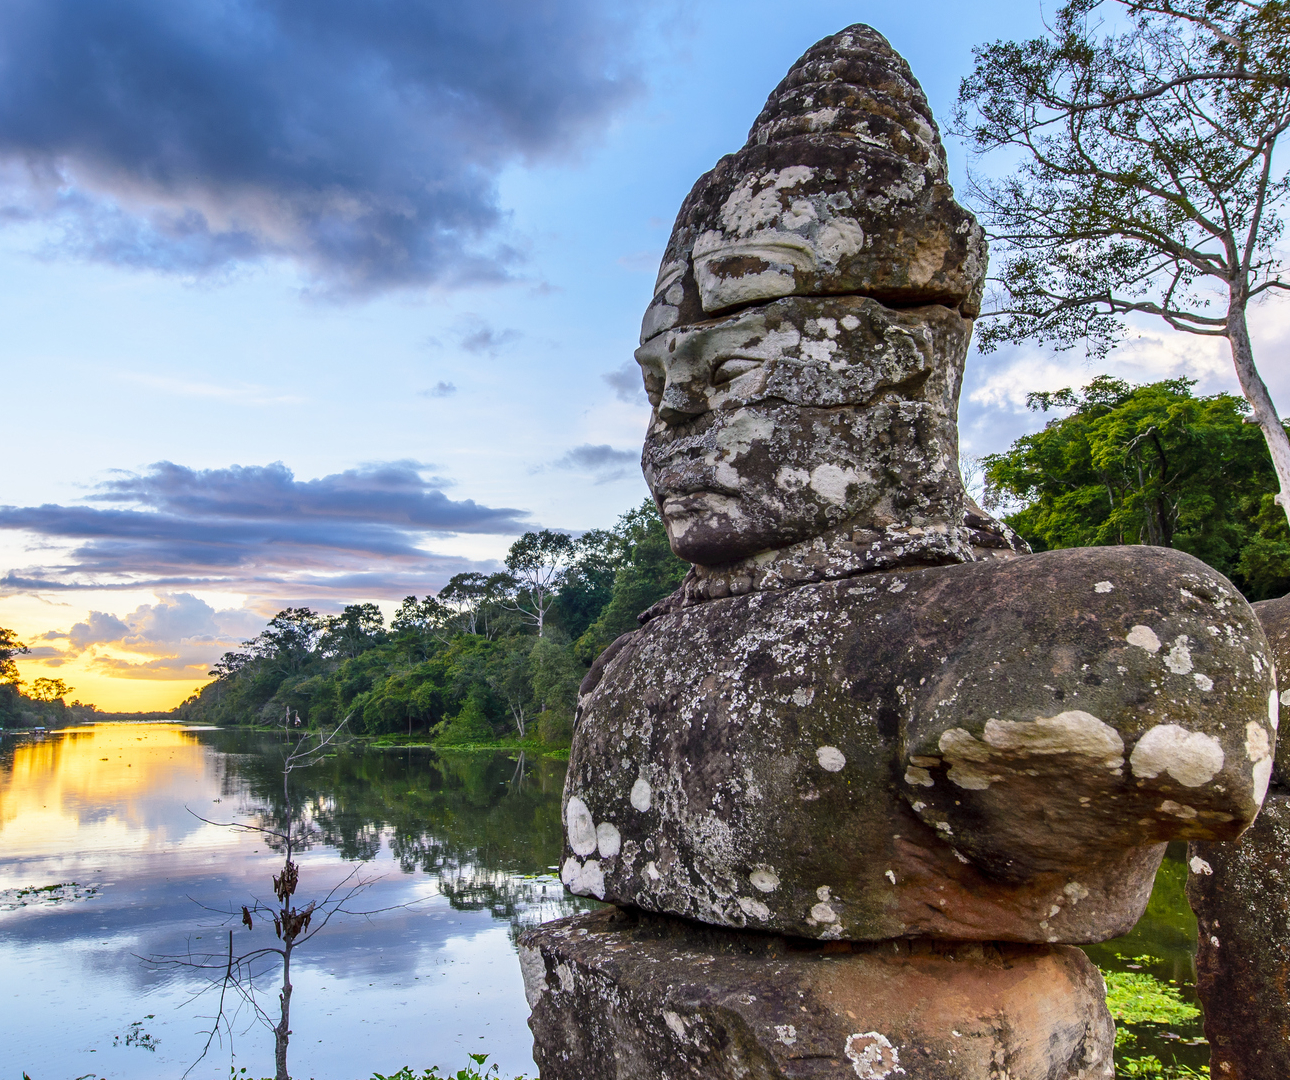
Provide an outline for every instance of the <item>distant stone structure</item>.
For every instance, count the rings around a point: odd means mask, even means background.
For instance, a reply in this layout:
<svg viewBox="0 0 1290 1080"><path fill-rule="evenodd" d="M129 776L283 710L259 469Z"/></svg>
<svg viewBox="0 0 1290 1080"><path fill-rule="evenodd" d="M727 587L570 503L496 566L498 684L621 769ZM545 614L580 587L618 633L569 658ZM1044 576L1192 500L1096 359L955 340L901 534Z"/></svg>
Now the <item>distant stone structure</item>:
<svg viewBox="0 0 1290 1080"><path fill-rule="evenodd" d="M582 685L564 800L566 886L619 907L526 931L520 948L542 1078L799 1077L1054 1080L1111 1076L1113 1031L1098 973L1072 944L1107 939L1136 923L1169 839L1230 840L1256 815L1271 777L1277 703L1271 655L1253 612L1228 581L1188 555L1140 546L1034 554L966 497L958 471L956 412L962 370L987 264L983 232L950 191L943 149L925 98L906 64L876 31L857 24L809 49L771 96L744 147L699 180L677 217L637 353L653 409L642 465L676 552L695 564L685 583L600 656Z"/></svg>
<svg viewBox="0 0 1290 1080"><path fill-rule="evenodd" d="M1195 841L1189 847L1188 898L1198 918L1198 992L1204 1007L1206 1037L1211 1047L1211 1075L1222 1080L1283 1080L1290 1075L1290 744L1277 743L1271 785L1256 823L1233 845ZM1253 605L1270 645L1278 673L1290 672L1290 596ZM1282 704L1290 704L1289 690L1282 692Z"/></svg>

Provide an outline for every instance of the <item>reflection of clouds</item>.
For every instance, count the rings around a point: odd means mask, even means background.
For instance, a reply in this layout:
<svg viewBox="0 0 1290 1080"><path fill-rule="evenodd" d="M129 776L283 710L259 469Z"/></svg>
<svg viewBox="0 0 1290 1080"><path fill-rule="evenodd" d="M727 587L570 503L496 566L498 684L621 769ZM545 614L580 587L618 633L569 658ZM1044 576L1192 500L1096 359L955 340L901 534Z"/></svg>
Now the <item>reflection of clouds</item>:
<svg viewBox="0 0 1290 1080"><path fill-rule="evenodd" d="M566 766L546 758L518 764L508 756L366 751L345 755L298 774L297 817L313 831L315 844L300 856L302 901L318 897L353 869L341 852L368 855L361 872L375 881L351 906L372 916L338 917L294 958L293 1071L321 1076L370 1075L371 1068L463 1064L462 1050L487 1051L512 1075L532 1072L523 991L511 941L518 927L580 910L594 902L568 896L546 867L559 860L559 803ZM43 1036L32 1051L52 1055L111 1045L111 1037L148 1012L163 1045L128 1075L141 1078L178 1076L200 1049L197 1019L212 1003L184 1004L201 981L185 968L147 968L136 958L222 950L232 928L237 949L275 942L271 924L258 922L251 932L206 908L233 911L253 897L268 901L281 861L262 836L199 822L189 809L215 820L282 822L279 737L267 733L189 730L165 725L99 725L20 744L0 757L0 810L18 809L27 846L17 850L7 821L0 829L0 871L13 884L100 883L103 891L91 900L65 907L0 915L0 974L26 979L45 1019L12 1008L0 1015L0 1043L14 1047L33 1024ZM41 1059L44 1075L82 1075L103 1053L76 1069L71 1057ZM34 828L42 800L55 800L63 830ZM270 1053L256 1030L240 1038L238 1055ZM76 987L77 1009L60 1008L68 987ZM47 962L51 944L60 950L56 969Z"/></svg>

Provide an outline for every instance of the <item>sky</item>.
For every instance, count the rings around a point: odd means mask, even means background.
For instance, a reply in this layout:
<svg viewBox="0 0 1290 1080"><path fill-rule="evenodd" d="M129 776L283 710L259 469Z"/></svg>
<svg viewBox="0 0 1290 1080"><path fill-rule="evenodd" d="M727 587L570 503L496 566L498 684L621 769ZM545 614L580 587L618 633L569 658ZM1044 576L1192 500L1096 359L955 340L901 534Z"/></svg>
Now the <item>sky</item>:
<svg viewBox="0 0 1290 1080"><path fill-rule="evenodd" d="M1033 0L904 4L823 0L626 4L589 0L346 3L341 0L119 0L0 0L0 310L5 466L0 472L0 619L33 647L19 663L23 678L62 677L78 698L112 710L171 708L201 685L212 662L287 605L329 611L370 599L390 612L406 594L426 595L459 571L492 568L524 530L605 528L647 496L637 463L648 412L632 354L671 223L689 186L723 154L740 148L767 95L807 46L853 22L871 23L909 60L943 126L977 43L1039 34L1045 10ZM969 356L959 419L965 455L998 451L1045 421L1025 408L1026 391L1078 386L1104 371L1137 382L1188 375L1201 393L1237 390L1225 346L1146 323L1106 362L1020 347ZM1282 357L1290 340L1290 308L1265 306L1253 315L1256 357ZM1290 369L1269 359L1262 365L1276 402L1290 402ZM963 145L946 136L952 176L961 190L969 163Z"/></svg>

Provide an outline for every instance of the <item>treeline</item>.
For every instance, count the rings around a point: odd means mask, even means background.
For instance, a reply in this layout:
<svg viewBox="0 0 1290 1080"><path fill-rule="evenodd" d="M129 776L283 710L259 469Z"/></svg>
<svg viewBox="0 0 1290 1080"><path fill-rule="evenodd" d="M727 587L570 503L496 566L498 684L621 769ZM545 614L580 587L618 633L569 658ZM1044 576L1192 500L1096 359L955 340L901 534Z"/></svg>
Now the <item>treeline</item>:
<svg viewBox="0 0 1290 1080"><path fill-rule="evenodd" d="M1193 397L1194 380L1174 379L1138 386L1103 375L1082 389L1028 394L1031 409L1062 412L1039 432L1017 440L1007 452L983 457L986 508L1004 512L1004 518L1036 551L1095 545L1144 544L1175 548L1192 554L1227 576L1253 602L1290 592L1290 536L1285 513L1275 500L1278 484L1266 443L1257 425L1246 421L1250 406L1231 394Z"/></svg>
<svg viewBox="0 0 1290 1080"><path fill-rule="evenodd" d="M28 653L28 648L11 629L0 628L0 729L62 726L94 719L96 707L75 701L69 705L63 700L74 690L60 679L36 678L29 687L21 680L14 657Z"/></svg>
<svg viewBox="0 0 1290 1080"><path fill-rule="evenodd" d="M305 607L281 611L259 636L224 655L210 673L215 678L176 710L184 721L222 725L296 723L328 727L348 717L350 728L358 734L428 736L445 745L489 742L507 736L561 745L569 740L578 684L597 654L619 634L636 627L636 615L678 586L689 566L672 554L657 508L648 500L608 530L593 530L576 539L547 530L525 534L511 546L503 571L490 575L468 573L454 576L436 596L407 597L388 625L376 604L351 604L339 615L323 616Z"/></svg>

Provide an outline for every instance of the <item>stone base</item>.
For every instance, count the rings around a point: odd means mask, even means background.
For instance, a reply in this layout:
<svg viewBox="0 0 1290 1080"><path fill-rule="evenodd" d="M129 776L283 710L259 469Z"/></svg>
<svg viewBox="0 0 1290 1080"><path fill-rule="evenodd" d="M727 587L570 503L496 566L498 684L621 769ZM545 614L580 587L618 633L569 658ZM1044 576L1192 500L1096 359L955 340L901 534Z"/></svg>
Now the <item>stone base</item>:
<svg viewBox="0 0 1290 1080"><path fill-rule="evenodd" d="M770 1080L774 1078L905 1080L1106 1080L1112 1077L1113 1023L1106 1008L1101 975L1075 947L918 941L819 943L717 928L624 909L607 909L546 924L522 933L519 948L541 1080Z"/></svg>
<svg viewBox="0 0 1290 1080"><path fill-rule="evenodd" d="M1197 954L1198 992L1205 1010L1204 1032L1211 1045L1211 1072L1215 1080L1286 1080L1290 1075L1290 791L1272 788L1254 825L1235 843L1191 843L1187 896L1198 917L1199 937Z"/></svg>

